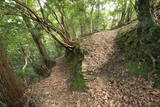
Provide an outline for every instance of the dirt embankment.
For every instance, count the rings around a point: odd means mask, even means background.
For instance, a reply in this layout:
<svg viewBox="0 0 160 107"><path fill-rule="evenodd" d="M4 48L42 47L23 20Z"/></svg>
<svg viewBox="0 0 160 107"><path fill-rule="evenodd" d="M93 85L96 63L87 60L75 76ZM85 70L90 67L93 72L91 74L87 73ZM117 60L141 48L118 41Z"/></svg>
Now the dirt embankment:
<svg viewBox="0 0 160 107"><path fill-rule="evenodd" d="M76 92L70 90L70 85L71 81L70 80L71 76L65 62L63 58L59 58L56 66L53 70L51 76L45 79L40 82L33 85L29 88L27 92L28 98L31 102L35 103L35 107L160 107L160 90L153 87L153 83L151 81L147 81L143 78L134 76L127 73L126 63L122 53L120 53L115 44L114 39L117 35L117 30L113 30L111 31L105 31L99 32L94 34L89 37L91 39L84 39L84 43L86 48L89 52L85 57L84 63L88 65L87 69L90 75L96 72L100 72L96 75L92 75L93 79L87 82L89 89L85 92Z"/></svg>

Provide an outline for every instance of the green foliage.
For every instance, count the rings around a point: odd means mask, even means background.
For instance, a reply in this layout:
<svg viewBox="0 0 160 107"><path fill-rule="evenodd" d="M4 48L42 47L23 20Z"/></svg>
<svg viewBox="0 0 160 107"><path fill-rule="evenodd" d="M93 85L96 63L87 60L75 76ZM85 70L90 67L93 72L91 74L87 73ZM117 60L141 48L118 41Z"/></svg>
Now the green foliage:
<svg viewBox="0 0 160 107"><path fill-rule="evenodd" d="M36 73L35 73L33 68L29 67L24 70L17 70L16 73L18 77L22 80L22 82L26 81L30 84L36 82L37 82L42 79L44 78L40 76Z"/></svg>
<svg viewBox="0 0 160 107"><path fill-rule="evenodd" d="M86 88L85 81L82 74L78 72L75 72L74 77L75 78L72 82L72 85L71 86L73 90L84 91L85 91Z"/></svg>
<svg viewBox="0 0 160 107"><path fill-rule="evenodd" d="M134 61L136 62L130 61L128 63L128 72L133 74L143 76L147 76L147 74L151 71L151 67L144 63L145 62L142 63L138 62Z"/></svg>
<svg viewBox="0 0 160 107"><path fill-rule="evenodd" d="M96 30L100 30L117 26L119 22L123 19L122 22L125 23L131 20L136 18L136 14L134 9L134 5L135 0L72 0L42 0L43 2L42 9L44 13L45 19L49 19L53 26L64 33L65 33L64 28L72 37L72 39L76 38L80 35L88 34L92 31ZM23 20L22 15L25 11L23 8L21 13L18 9L21 7L16 5L10 0L0 0L0 42L3 42L7 50L7 54L19 77L26 80L30 82L35 82L41 78L34 72L36 67L38 68L38 65L42 64L42 59L34 41L30 33ZM146 70L147 72L151 69L146 67L147 64L150 68L152 64L151 58L145 53L149 53L158 59L159 54L156 50L160 49L160 34L159 27L151 22L152 23L148 23L148 21L144 21L142 25L143 31L140 27L138 31L136 27L129 30L122 31L117 38L116 42L120 49L126 54L126 58L132 61L128 63L128 67L132 73L138 72L143 75L142 71ZM82 74L81 76L81 65L84 55L88 53L84 48L82 43L79 41L77 46L74 50L74 52L67 52L66 55L72 72L74 76L74 78L72 86L74 89L83 90L86 88L84 79ZM48 53L48 58L54 59L64 54L65 51L63 47L61 46L50 37L42 29L38 24L33 21L30 23L37 26L33 29L42 41L46 48ZM43 16L39 5L37 0L27 0L26 5L37 13L38 16ZM28 64L25 70L21 70L24 65L26 56L28 56ZM160 60L157 60L157 64L156 68L158 73L160 70ZM59 35L55 32L53 32L57 38L61 40ZM144 36L137 35L137 32L142 32ZM122 17L122 13L125 13L124 17ZM91 45L94 41L90 41ZM136 68L136 66L140 66L140 68ZM30 78L34 78L33 80ZM138 64L141 63L141 65Z"/></svg>
<svg viewBox="0 0 160 107"><path fill-rule="evenodd" d="M45 37L43 39L44 42L43 42L45 45L48 52L49 57L53 59L54 59L64 54L65 50L62 46L55 41L50 37L48 35L44 34Z"/></svg>
<svg viewBox="0 0 160 107"><path fill-rule="evenodd" d="M145 26L143 30L143 27L138 25L132 28L122 29L116 39L116 43L123 53L125 53L126 59L128 63L128 72L138 75L145 76L147 76L148 73L153 71L153 69L155 69L155 71L159 76L160 72L160 66L159 68L160 62L159 58L160 52L158 51L157 51L160 47L159 39L160 37L159 32L160 34L160 28L158 25L154 24L147 25L149 26ZM159 87L159 80L158 78L155 82L155 85ZM154 68L153 63L154 59L156 61L155 64L156 67ZM141 30L139 30L139 27L141 27Z"/></svg>
<svg viewBox="0 0 160 107"><path fill-rule="evenodd" d="M119 36L117 36L116 41L117 46L121 49L121 51L125 53L126 59L128 62L128 72L138 75L144 76L148 76L147 75L152 69L151 61L147 61L150 60L148 56L145 54L144 53L144 47L141 46L138 39L139 39L137 35L136 28L137 27L132 27L134 28L127 29L123 29L119 32Z"/></svg>
<svg viewBox="0 0 160 107"><path fill-rule="evenodd" d="M109 16L107 21L109 22L108 26L106 26L112 29L117 28L124 25L137 18L135 8L134 10L135 0L107 0L107 4L109 8L108 11L108 16Z"/></svg>
<svg viewBox="0 0 160 107"><path fill-rule="evenodd" d="M21 80L28 80L26 81L30 83L38 81L43 78L35 73L36 70L34 66L36 66L42 64L42 59L37 47L32 37L21 16L10 16L0 15L0 42L4 44L7 52L7 55L15 70L18 76ZM36 29L32 29L37 33L38 33L39 38L42 38L42 42L46 45L49 57L49 58L53 58L53 59L60 56L64 53L64 49L55 42L50 38L49 38L47 34L42 31L41 32L39 28L38 25ZM25 63L25 59L28 55L27 62L27 66L24 71L22 69ZM1 3L0 5L1 7Z"/></svg>
<svg viewBox="0 0 160 107"><path fill-rule="evenodd" d="M137 29L133 28L130 28L132 29L122 29L122 31L120 31L116 39L116 43L121 50L126 53L127 53L126 56L129 60L135 60L133 59L137 58L138 55L135 54L139 54L137 50L138 50L139 46L138 40L137 39L137 35L135 30Z"/></svg>
<svg viewBox="0 0 160 107"><path fill-rule="evenodd" d="M160 79L158 78L159 79L155 79L153 80L155 84L153 85L156 87L160 89Z"/></svg>

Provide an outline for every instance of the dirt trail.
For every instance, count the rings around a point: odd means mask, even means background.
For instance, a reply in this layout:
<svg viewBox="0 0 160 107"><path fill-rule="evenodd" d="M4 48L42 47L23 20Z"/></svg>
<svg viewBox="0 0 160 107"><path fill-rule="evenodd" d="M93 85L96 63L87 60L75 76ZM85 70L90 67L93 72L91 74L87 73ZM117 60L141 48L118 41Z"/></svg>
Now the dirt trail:
<svg viewBox="0 0 160 107"><path fill-rule="evenodd" d="M153 84L151 81L147 81L143 78L134 76L127 73L126 64L123 55L119 51L115 45L114 39L116 36L118 30L114 30L110 31L104 31L93 34L90 38L90 40L84 39L84 41L86 48L89 52L89 55L85 56L85 62L88 66L88 71L92 73L89 74L95 74L96 71L96 75L91 75L94 76L94 80L88 81L87 84L90 88L85 92L76 92L70 90L70 74L68 69L62 57L58 59L58 63L54 69L50 77L47 78L36 84L32 85L30 89L28 89L28 99L36 104L35 107L160 107L160 90L153 88Z"/></svg>

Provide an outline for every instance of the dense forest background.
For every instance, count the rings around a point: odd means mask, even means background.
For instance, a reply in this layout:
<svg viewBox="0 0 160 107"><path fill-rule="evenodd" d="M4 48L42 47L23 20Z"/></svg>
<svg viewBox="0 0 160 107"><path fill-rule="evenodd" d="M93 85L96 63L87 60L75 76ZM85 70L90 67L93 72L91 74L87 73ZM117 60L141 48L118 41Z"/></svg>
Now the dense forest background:
<svg viewBox="0 0 160 107"><path fill-rule="evenodd" d="M5 2L1 1L1 42L5 43L5 47L7 50L7 54L18 76L29 82L33 82L39 80L39 76L35 73L43 61L43 57L47 57L54 60L56 58L60 56L64 53L64 49L43 30L40 25L39 25L29 18L24 15L29 13L23 13L27 10L22 11L11 1L7 1ZM44 18L50 20L56 29L61 29L66 31L71 35L73 39L95 32L102 30L108 29L115 28L136 19L136 14L133 6L134 1L127 1L123 0L119 1L100 0L94 1L85 1L81 0L75 1L52 1L26 0L26 5L36 12L39 16ZM42 50L46 51L41 53L41 49ZM57 34L56 36L61 39Z"/></svg>
<svg viewBox="0 0 160 107"><path fill-rule="evenodd" d="M160 52L158 52L160 48L160 26L159 28L160 20L160 0L88 0L20 0L0 0L0 62L0 88L4 87L3 81L7 80L6 84L11 84L7 87L10 88L16 86L16 88L10 90L17 90L18 92L15 91L13 96L9 94L4 96L9 96L9 98L1 98L1 93L6 93L10 91L9 88L7 92L0 91L0 101L6 101L10 105L19 101L16 96L20 96L24 87L28 87L29 85L39 81L49 76L52 68L56 65L56 58L65 55L68 62L72 67L75 72L78 68L77 63L81 63L81 59L85 53L85 49L83 49L80 38L84 38L90 35L100 31L117 29L132 23L136 23L136 26L129 29L125 28L120 30L116 39L117 45L126 56L126 60L128 63L128 68L132 74L145 76L145 78L149 79L156 74L160 73ZM73 73L78 79L75 83L75 88L82 89L86 87L81 79L82 74ZM160 80L157 74L153 80L158 88L160 86ZM77 86L77 82L81 82L80 86ZM74 60L74 64L69 61ZM17 84L22 84L22 88ZM16 75L11 73L15 71ZM4 73L10 71L8 74ZM17 80L14 84L12 82Z"/></svg>

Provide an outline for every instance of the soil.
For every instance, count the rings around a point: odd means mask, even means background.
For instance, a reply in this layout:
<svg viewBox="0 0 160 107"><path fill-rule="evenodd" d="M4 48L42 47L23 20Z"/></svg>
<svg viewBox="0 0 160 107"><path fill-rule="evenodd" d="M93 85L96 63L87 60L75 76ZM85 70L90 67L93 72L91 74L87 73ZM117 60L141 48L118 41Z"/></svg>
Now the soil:
<svg viewBox="0 0 160 107"><path fill-rule="evenodd" d="M101 31L83 39L85 47L88 51L88 55L85 56L84 62L87 66L87 69L92 78L93 79L88 79L87 83L88 89L84 92L72 91L70 87L71 81L71 75L68 67L63 57L57 59L57 65L53 69L53 71L49 77L41 81L30 86L26 91L26 95L28 99L28 103L26 103L26 107L30 106L35 107L160 107L160 90L153 87L153 82L142 77L132 75L127 72L126 62L124 56L116 46L114 40L117 35L118 29L114 30L108 31Z"/></svg>

